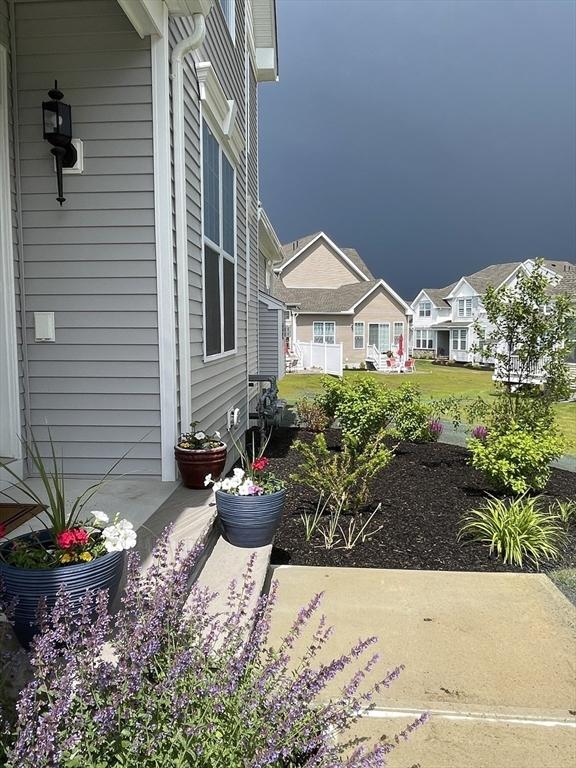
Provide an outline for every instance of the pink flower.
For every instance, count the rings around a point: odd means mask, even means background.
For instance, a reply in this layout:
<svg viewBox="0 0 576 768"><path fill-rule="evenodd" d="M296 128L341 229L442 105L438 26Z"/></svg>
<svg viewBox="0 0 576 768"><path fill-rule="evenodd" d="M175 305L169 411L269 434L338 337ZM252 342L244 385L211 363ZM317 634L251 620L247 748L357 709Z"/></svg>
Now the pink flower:
<svg viewBox="0 0 576 768"><path fill-rule="evenodd" d="M89 540L89 534L84 528L75 528L73 529L69 529L62 532L57 535L57 544L62 549L69 549L75 546L83 546L87 544Z"/></svg>

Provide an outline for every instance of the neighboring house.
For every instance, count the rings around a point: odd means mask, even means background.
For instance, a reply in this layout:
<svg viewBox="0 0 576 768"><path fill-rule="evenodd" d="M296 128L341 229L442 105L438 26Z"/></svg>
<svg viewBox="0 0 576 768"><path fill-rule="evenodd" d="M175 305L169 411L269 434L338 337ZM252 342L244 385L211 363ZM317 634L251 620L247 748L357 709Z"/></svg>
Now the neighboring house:
<svg viewBox="0 0 576 768"><path fill-rule="evenodd" d="M341 345L344 366L358 367L367 361L369 348L374 347L383 355L389 351L397 352L401 346L405 355L406 349L410 309L401 297L383 280L374 277L355 249L339 247L322 231L283 245L284 258L281 265L277 268L272 290L274 296L286 304L288 311L286 327L290 348L297 354L299 344Z"/></svg>
<svg viewBox="0 0 576 768"><path fill-rule="evenodd" d="M249 424L250 374L259 373L259 225L257 84L277 79L275 3L271 0L0 0L0 455L14 459L15 469L23 468L19 434L30 428L46 453L49 426L69 474L100 475L131 448L117 472L176 478L172 447L178 434L195 418L206 431L225 430L231 414L239 414L238 437ZM56 80L71 108L74 139L82 140L83 160L63 178L65 202L61 207L56 200L56 177L49 143L43 140L42 103Z"/></svg>
<svg viewBox="0 0 576 768"><path fill-rule="evenodd" d="M530 270L535 263L531 260L489 266L441 289L422 289L412 303L413 317L413 330L412 345L414 357L444 358L464 363L471 362L494 362L471 350L480 343L473 327L477 321L488 331L489 326L481 299L489 286L496 287L513 283L519 270ZM551 294L562 292L576 295L576 265L566 262L546 260L543 264L549 273Z"/></svg>

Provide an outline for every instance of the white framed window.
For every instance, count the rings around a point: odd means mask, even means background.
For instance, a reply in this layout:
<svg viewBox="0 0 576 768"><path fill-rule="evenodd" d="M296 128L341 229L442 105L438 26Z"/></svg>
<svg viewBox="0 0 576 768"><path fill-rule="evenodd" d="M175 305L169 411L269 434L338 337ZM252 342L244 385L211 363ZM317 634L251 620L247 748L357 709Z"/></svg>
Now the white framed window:
<svg viewBox="0 0 576 768"><path fill-rule="evenodd" d="M431 301L424 300L419 302L418 309L418 313L419 317L431 317L432 305Z"/></svg>
<svg viewBox="0 0 576 768"><path fill-rule="evenodd" d="M365 345L365 325L364 321L357 321L353 323L353 333L354 337L353 342L353 349L363 349Z"/></svg>
<svg viewBox="0 0 576 768"><path fill-rule="evenodd" d="M204 229L203 257L204 319L204 341L205 357L210 358L235 352L236 344L236 263L235 170L205 120L203 126L203 207Z"/></svg>
<svg viewBox="0 0 576 768"><path fill-rule="evenodd" d="M219 4L225 19L229 31L233 42L235 41L235 0L219 0Z"/></svg>
<svg viewBox="0 0 576 768"><path fill-rule="evenodd" d="M468 333L467 329L454 329L451 331L452 337L452 350L457 351L467 351L467 341Z"/></svg>
<svg viewBox="0 0 576 768"><path fill-rule="evenodd" d="M472 298L459 298L458 301L458 317L472 317Z"/></svg>
<svg viewBox="0 0 576 768"><path fill-rule="evenodd" d="M335 344L335 322L331 321L326 322L324 321L318 321L313 323L313 342L316 343Z"/></svg>
<svg viewBox="0 0 576 768"><path fill-rule="evenodd" d="M394 322L393 331L393 345L397 347L400 343L400 337L404 336L404 322Z"/></svg>
<svg viewBox="0 0 576 768"><path fill-rule="evenodd" d="M368 323L368 344L376 347L377 350L382 353L386 352L390 350L390 323Z"/></svg>
<svg viewBox="0 0 576 768"><path fill-rule="evenodd" d="M434 349L434 332L430 330L426 329L415 329L414 345L415 349L428 350Z"/></svg>

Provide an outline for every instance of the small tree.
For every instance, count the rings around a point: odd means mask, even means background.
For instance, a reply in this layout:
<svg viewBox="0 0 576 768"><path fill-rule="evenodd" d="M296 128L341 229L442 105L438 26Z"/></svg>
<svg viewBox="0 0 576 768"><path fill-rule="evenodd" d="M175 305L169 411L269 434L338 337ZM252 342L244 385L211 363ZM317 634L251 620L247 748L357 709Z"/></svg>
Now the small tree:
<svg viewBox="0 0 576 768"><path fill-rule="evenodd" d="M570 352L570 330L574 309L573 302L570 296L562 294L555 296L550 295L551 279L541 260L537 260L531 270L520 269L514 284L487 289L483 301L489 325L488 331L476 322L475 330L480 343L475 351L494 358L506 401L506 411L513 420L519 412L525 410L525 397L535 397L548 405L569 395L569 384L566 360ZM544 383L543 389L534 385L533 374L536 370L541 371Z"/></svg>

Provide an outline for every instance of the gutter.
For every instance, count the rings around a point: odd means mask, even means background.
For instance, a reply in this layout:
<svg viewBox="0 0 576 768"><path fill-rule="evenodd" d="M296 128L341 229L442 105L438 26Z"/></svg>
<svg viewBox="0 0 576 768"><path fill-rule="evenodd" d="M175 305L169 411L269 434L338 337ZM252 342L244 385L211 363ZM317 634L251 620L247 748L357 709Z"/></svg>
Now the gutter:
<svg viewBox="0 0 576 768"><path fill-rule="evenodd" d="M181 425L187 426L191 421L191 389L188 260L185 158L183 71L183 63L186 56L201 46L204 41L206 32L205 16L199 12L191 16L194 27L192 35L180 41L173 50L171 60L174 163L174 215L175 219L177 276L177 304L179 355L178 364L180 383L180 409Z"/></svg>

